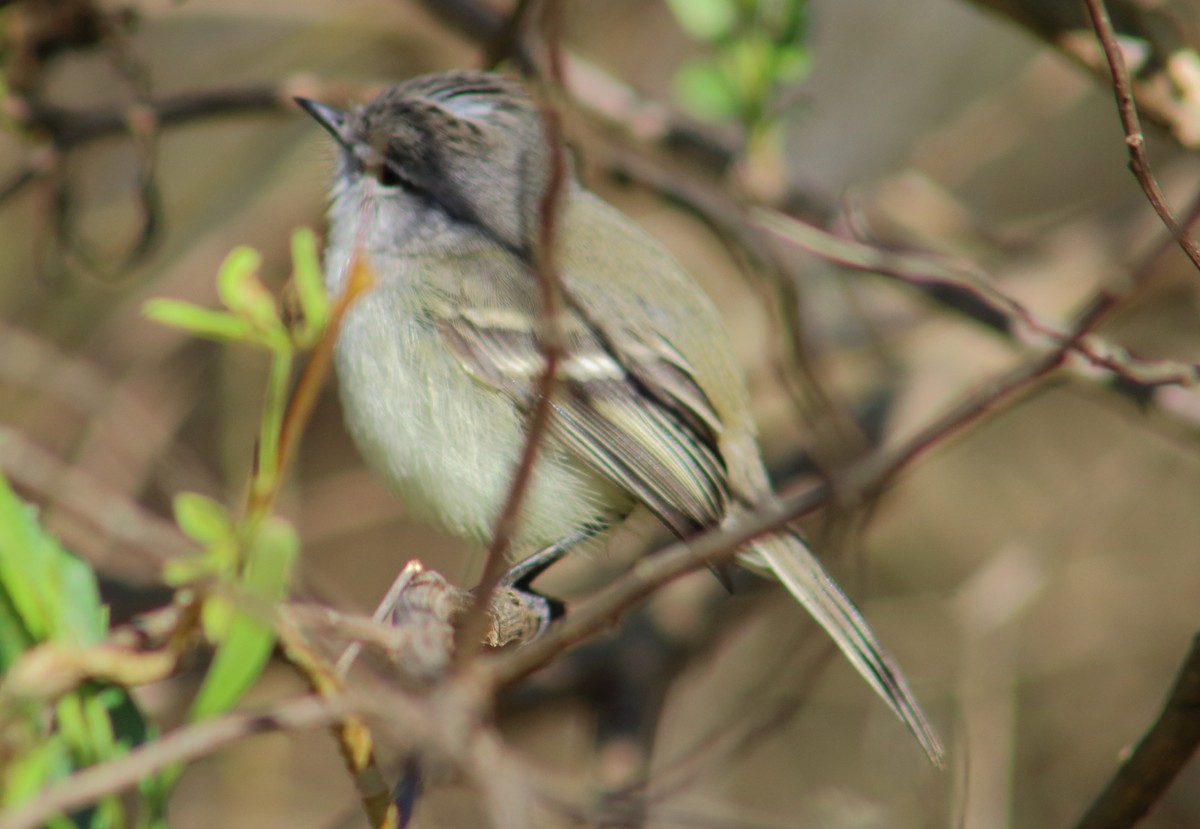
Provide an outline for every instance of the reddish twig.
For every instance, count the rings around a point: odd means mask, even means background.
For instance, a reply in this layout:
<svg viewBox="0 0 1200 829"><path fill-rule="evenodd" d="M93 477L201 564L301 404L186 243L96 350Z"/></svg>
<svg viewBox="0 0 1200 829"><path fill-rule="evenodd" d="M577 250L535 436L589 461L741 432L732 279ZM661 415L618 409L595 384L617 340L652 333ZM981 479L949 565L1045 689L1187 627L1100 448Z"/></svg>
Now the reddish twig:
<svg viewBox="0 0 1200 829"><path fill-rule="evenodd" d="M1072 351L1093 367L1104 370L1140 386L1192 386L1200 382L1200 363L1136 358L1118 345L1093 335L1073 337L1072 332L1083 322L1090 331L1110 312L1109 302L1120 301L1121 295L1104 293L1102 302L1078 321L1072 329L1041 318L1025 305L1001 291L987 273L971 265L950 263L939 257L921 253L890 251L838 236L815 226L770 210L759 208L753 212L754 221L777 238L833 263L855 270L890 277L927 293L935 289L946 288L967 296L1005 321L1009 334L1019 342L1035 346L1040 340L1059 347L1070 342Z"/></svg>
<svg viewBox="0 0 1200 829"><path fill-rule="evenodd" d="M1085 4L1094 29L1101 44L1109 67L1130 160L1129 166L1153 208L1193 264L1200 270L1200 247L1176 218L1152 173L1145 151L1145 140L1134 99L1132 83L1109 16L1103 0L1085 0Z"/></svg>
<svg viewBox="0 0 1200 829"><path fill-rule="evenodd" d="M458 636L457 651L459 660L468 658L478 649L488 622L488 607L505 568L508 553L520 519L521 509L533 478L540 448L548 431L553 413L553 391L565 350L561 319L564 288L557 266L558 223L561 200L568 173L563 143L561 119L554 107L544 105L541 109L549 166L547 181L538 205L539 232L529 269L539 286L541 306L536 325L536 341L544 363L527 425L525 442L502 509L496 521L482 576L476 587L473 602L464 615ZM557 4L550 2L545 13L549 28L556 29ZM547 38L552 56L558 51L557 31L550 31Z"/></svg>

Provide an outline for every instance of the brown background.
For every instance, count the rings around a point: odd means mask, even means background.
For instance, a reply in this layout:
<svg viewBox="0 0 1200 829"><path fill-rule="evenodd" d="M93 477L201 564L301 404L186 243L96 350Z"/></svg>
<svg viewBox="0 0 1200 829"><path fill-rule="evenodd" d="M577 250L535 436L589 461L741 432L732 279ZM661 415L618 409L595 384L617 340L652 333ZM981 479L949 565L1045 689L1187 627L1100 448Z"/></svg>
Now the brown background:
<svg viewBox="0 0 1200 829"><path fill-rule="evenodd" d="M651 757L648 826L994 827L1071 825L1157 710L1197 620L1200 466L1195 419L1137 406L1092 380L1062 377L929 452L859 521L814 520L813 538L901 663L950 750L947 772L931 771L901 728L778 590L748 591L724 600L705 573L689 578L654 600L649 617L685 639L700 628L695 608L714 597L718 623L699 636L668 690ZM251 353L192 341L141 319L138 307L153 295L214 303L214 271L232 246L249 243L265 254L265 277L278 285L287 274L287 234L298 225L320 227L331 152L324 135L297 111L206 119L162 131L158 160L164 232L153 255L136 270L98 276L69 261L46 231L46 191L33 186L0 207L0 417L5 429L4 466L67 542L116 578L152 584L161 550L121 542L70 506L70 494L112 519L86 484L164 515L172 493L186 489L236 499L250 459L264 363ZM1063 320L1095 287L1124 279L1162 232L1128 172L1110 90L1006 21L952 0L845 0L813 4L812 76L796 90L787 125L787 178L824 216L849 215L876 240L960 257L986 268L1006 291L1049 320ZM478 49L409 2L192 1L135 3L141 21L126 47L147 70L155 93L313 79L360 92L418 72L478 64ZM803 268L801 317L819 376L850 409L885 400L885 440L901 439L990 375L1023 359L1022 349L898 286L809 259ZM406 520L402 507L365 471L342 431L335 397L323 399L282 506L304 537L303 582L345 608L370 609L403 561L415 557L465 583L476 575L478 551ZM172 809L177 828L360 825L352 788L328 737L271 735L198 763L185 777ZM770 362L775 346L756 282L699 221L649 192L610 181L604 136L575 125L586 180L669 246L719 301L746 365L767 452L774 466L792 468L806 433ZM627 746L595 740L603 709L584 693L563 693L501 711L504 732L545 776L563 821L588 814L599 786ZM567 3L567 44L651 98L669 102L673 69L696 50L658 2ZM1154 277L1103 334L1145 356L1198 359L1196 276L1176 249L1153 259ZM72 153L66 171L76 185L79 231L111 263L133 234L131 143L117 136ZM62 105L122 106L129 98L106 53L54 63L47 93ZM1200 185L1200 165L1169 141L1151 136L1151 154L1168 195L1182 205ZM482 819L467 789L450 785L423 801L422 826L474 826ZM1164 829L1200 823L1200 781L1190 769L1146 826ZM603 553L547 580L568 596L583 593L619 561ZM144 690L145 704L170 722L195 676ZM251 702L300 691L300 682L283 666L270 670ZM4 134L0 159L17 162L30 145ZM1194 394L1177 391L1177 411L1197 411Z"/></svg>

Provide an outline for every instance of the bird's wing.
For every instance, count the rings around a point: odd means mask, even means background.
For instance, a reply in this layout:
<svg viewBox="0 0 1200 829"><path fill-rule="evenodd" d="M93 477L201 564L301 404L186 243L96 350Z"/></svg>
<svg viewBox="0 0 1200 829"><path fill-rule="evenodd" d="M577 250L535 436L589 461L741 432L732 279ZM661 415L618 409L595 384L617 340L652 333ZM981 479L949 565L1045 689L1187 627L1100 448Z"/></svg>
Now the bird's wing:
<svg viewBox="0 0 1200 829"><path fill-rule="evenodd" d="M726 470L714 437L721 424L681 357L663 346L639 345L635 354L616 354L600 332L572 308L561 319L567 343L566 354L559 368L553 402L555 416L551 433L553 439L600 474L641 501L675 532L683 537L720 522L730 509ZM446 345L470 375L512 398L517 405L527 410L532 404L545 363L530 327L538 309L512 306L522 292L470 291L470 301L453 303L435 313L435 323Z"/></svg>

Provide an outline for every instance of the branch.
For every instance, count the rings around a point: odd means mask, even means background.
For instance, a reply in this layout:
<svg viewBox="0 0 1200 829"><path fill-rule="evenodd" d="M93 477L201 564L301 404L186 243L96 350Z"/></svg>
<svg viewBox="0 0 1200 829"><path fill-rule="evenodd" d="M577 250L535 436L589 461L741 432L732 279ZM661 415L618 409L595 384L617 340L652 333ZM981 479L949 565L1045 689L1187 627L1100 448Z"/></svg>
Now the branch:
<svg viewBox="0 0 1200 829"><path fill-rule="evenodd" d="M1200 633L1193 637L1191 648L1181 666L1160 714L1129 757L1120 767L1077 824L1075 829L1128 829L1144 818L1161 798L1200 745Z"/></svg>
<svg viewBox="0 0 1200 829"><path fill-rule="evenodd" d="M1120 346L1094 335L1074 339L1066 327L1040 318L1030 308L1000 291L990 275L974 265L950 263L937 256L921 253L889 251L839 236L790 216L765 208L755 208L752 213L754 223L783 240L825 260L851 269L890 277L928 294L943 295L948 292L969 297L972 316L986 318L1016 341L1029 345L1049 343L1059 347L1070 342L1071 350L1089 364L1139 386L1152 387L1171 385L1187 387L1200 383L1200 363L1139 359ZM957 310L964 311L961 305L953 305ZM981 308L987 311L983 316L978 313Z"/></svg>
<svg viewBox="0 0 1200 829"><path fill-rule="evenodd" d="M1200 118L1197 46L1196 28L1192 25L1200 6L1195 0L1181 0L1171 3L1148 3L1141 0L1108 0L1118 20L1120 40L1136 49L1135 79L1132 88L1139 108L1146 118L1168 129L1177 143L1192 150L1200 146ZM1084 35L1088 24L1083 6L1076 0L971 0L977 5L1005 17L1048 44L1061 54L1100 77L1109 73L1105 61L1091 37Z"/></svg>
<svg viewBox="0 0 1200 829"><path fill-rule="evenodd" d="M24 100L20 121L28 127L45 131L60 150L67 150L96 139L130 131L150 120L158 126L173 126L205 118L252 113L284 113L294 109L291 99L293 86L300 82L306 89L312 84L308 80L273 85L193 91L154 98L124 107L73 109L38 101ZM22 101L14 105L22 108Z"/></svg>
<svg viewBox="0 0 1200 829"><path fill-rule="evenodd" d="M1176 219L1151 170L1145 151L1145 139L1135 105L1131 80L1103 0L1084 0L1090 19L1102 46L1111 75L1119 113L1125 133L1125 140L1130 158L1130 168L1156 212L1193 264L1200 270L1200 247Z"/></svg>
<svg viewBox="0 0 1200 829"><path fill-rule="evenodd" d="M558 226L562 194L568 182L568 171L564 148L561 116L552 106L544 104L539 108L544 127L543 142L548 153L549 169L546 183L538 204L538 233L529 269L539 288L541 305L535 328L537 345L543 360L543 369L539 378L532 409L528 417L525 442L502 509L496 521L482 576L475 590L474 600L464 616L457 643L457 656L460 661L477 652L488 624L488 610L496 588L505 570L509 550L521 517L521 508L531 484L539 450L548 432L553 414L553 394L560 366L566 350L561 314L565 288L557 266ZM560 16L558 3L550 2L545 11L547 26L555 30L548 33L547 41L552 55L558 50Z"/></svg>
<svg viewBox="0 0 1200 829"><path fill-rule="evenodd" d="M345 714L345 707L340 701L305 697L278 704L262 711L230 714L180 728L132 750L123 757L82 770L40 791L32 801L0 814L0 829L36 829L47 824L51 818L77 810L107 795L134 787L143 779L168 766L198 759L255 734L277 731L305 731L334 724Z"/></svg>
<svg viewBox="0 0 1200 829"><path fill-rule="evenodd" d="M251 113L286 113L294 108L292 96L321 98L313 89L315 82L306 77L298 77L281 84L262 86L194 91L154 98L131 105L88 109L67 108L33 99L11 98L6 102L10 117L22 127L35 134L45 135L54 151L36 150L0 188L0 205L14 196L30 183L57 168L63 153L97 139L123 133L148 134L159 127L174 126L208 118Z"/></svg>

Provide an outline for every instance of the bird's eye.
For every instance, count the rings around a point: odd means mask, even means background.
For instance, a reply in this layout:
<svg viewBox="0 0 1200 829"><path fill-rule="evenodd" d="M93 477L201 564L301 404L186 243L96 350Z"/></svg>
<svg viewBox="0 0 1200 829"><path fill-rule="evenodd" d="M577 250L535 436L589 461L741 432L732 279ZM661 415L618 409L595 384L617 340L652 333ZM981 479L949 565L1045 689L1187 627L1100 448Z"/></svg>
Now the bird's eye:
<svg viewBox="0 0 1200 829"><path fill-rule="evenodd" d="M409 182L398 173L398 165L394 162L386 161L380 165L376 175L377 182L382 185L388 187L409 187Z"/></svg>

